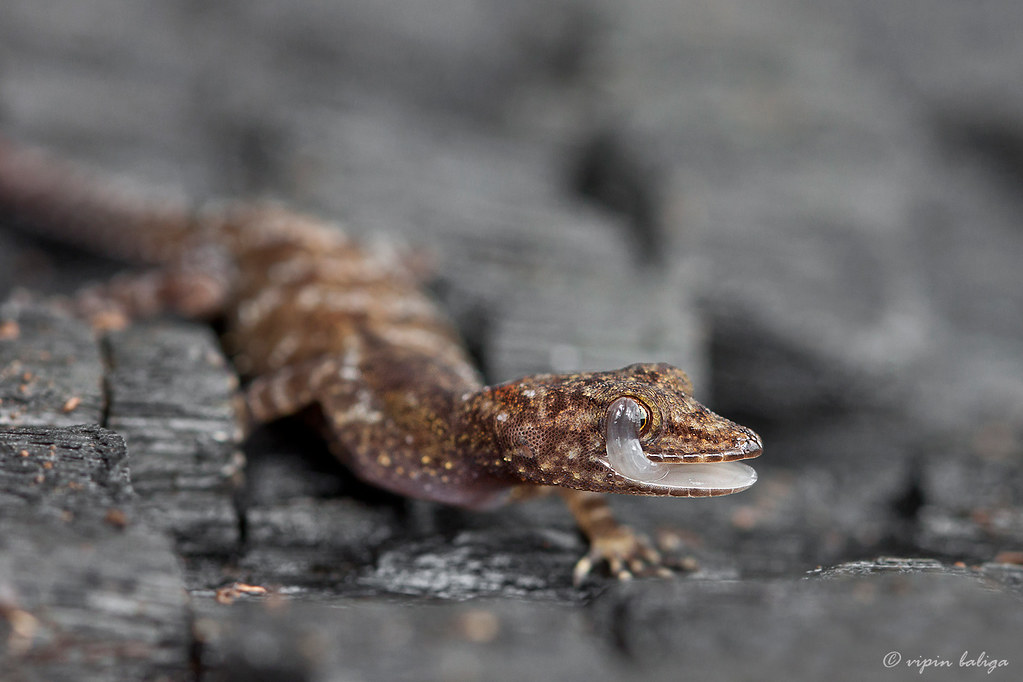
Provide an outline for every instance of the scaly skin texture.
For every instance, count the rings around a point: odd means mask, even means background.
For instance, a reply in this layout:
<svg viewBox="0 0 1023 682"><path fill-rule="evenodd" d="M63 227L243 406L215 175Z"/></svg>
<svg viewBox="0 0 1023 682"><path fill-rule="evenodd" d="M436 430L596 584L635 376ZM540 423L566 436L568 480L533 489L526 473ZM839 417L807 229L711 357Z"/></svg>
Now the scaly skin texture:
<svg viewBox="0 0 1023 682"><path fill-rule="evenodd" d="M745 459L759 455L761 447L757 434L712 412L691 397L692 385L685 373L668 364L636 364L619 370L565 375L537 375L485 389L466 398L461 440L473 453L499 453L489 461L478 454L475 458L490 470L531 484L554 486L597 492L689 497L712 495L708 490L688 488L659 489L619 475L607 462L604 432L610 404L622 396L633 397L649 408L650 421L641 441L649 451L690 463L712 463Z"/></svg>
<svg viewBox="0 0 1023 682"><path fill-rule="evenodd" d="M161 265L160 269L82 291L75 308L100 328L121 326L134 318L170 311L188 316L225 319L224 343L240 373L250 380L243 399L251 422L265 422L314 406L322 412L326 441L333 453L364 481L403 495L472 508L490 508L542 486L558 487L593 549L575 568L578 581L600 560L622 579L637 571L662 572L659 555L634 533L614 521L600 493L691 496L728 493L653 486L619 475L608 463L605 436L609 405L624 395L639 401L649 413L642 437L644 448L674 461L718 462L759 456L761 445L755 433L712 413L692 398L692 386L683 372L665 364L634 365L617 371L567 375L539 375L492 387L485 386L458 337L400 260L364 251L329 223L274 206L230 205L194 210L184 202L147 200L134 193L117 191L86 173L0 140L0 207L50 234L103 252Z"/></svg>

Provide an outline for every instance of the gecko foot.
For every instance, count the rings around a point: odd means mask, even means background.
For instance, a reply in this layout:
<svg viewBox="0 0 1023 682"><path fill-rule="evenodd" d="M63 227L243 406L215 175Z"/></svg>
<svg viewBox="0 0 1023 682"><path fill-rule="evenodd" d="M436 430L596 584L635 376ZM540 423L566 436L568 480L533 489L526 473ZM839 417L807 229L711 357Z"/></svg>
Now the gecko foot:
<svg viewBox="0 0 1023 682"><path fill-rule="evenodd" d="M663 564L661 555L651 544L648 539L623 526L616 526L613 531L592 539L590 551L576 563L573 573L573 585L578 587L598 564L606 563L612 575L620 581L629 581L635 576L653 576L665 578L671 577L675 574Z"/></svg>

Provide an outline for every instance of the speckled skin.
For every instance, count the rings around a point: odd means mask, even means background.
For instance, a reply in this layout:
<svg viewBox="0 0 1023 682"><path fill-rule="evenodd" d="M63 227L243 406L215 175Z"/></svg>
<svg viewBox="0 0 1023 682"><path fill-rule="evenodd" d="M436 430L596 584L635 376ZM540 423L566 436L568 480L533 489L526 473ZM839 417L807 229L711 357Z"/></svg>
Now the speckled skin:
<svg viewBox="0 0 1023 682"><path fill-rule="evenodd" d="M644 448L669 460L713 462L758 456L761 444L755 433L712 413L692 398L692 386L682 371L664 364L634 365L617 371L569 375L538 375L494 387L485 387L458 337L400 260L364 251L327 222L273 206L228 205L192 210L185 202L144 200L134 193L117 193L88 175L0 141L0 205L52 233L114 255L163 264L160 271L118 280L79 295L76 306L98 326L117 326L133 318L168 310L195 317L221 317L226 321L224 343L241 374L249 379L245 402L251 421L268 421L312 406L323 412L326 439L332 451L363 480L404 495L473 508L498 506L526 486L556 486L566 491L566 500L595 547L577 570L577 579L596 561L607 559L618 576L659 561L656 553L611 519L603 502L587 493L666 494L661 490L617 475L607 462L604 433L609 404L625 395L638 400L650 414L642 436ZM699 495L707 491L677 489L669 495Z"/></svg>
<svg viewBox="0 0 1023 682"><path fill-rule="evenodd" d="M466 400L462 441L475 453L493 452L500 456L482 460L491 471L533 484L548 485L591 491L645 495L710 496L707 490L680 488L666 491L620 476L608 465L604 435L609 406L620 397L631 396L647 408L649 419L640 439L646 453L658 453L656 461L699 463L734 461L757 456L762 448L757 434L708 410L691 396L693 388L684 372L668 364L636 364L619 370L565 375L537 375L482 390Z"/></svg>

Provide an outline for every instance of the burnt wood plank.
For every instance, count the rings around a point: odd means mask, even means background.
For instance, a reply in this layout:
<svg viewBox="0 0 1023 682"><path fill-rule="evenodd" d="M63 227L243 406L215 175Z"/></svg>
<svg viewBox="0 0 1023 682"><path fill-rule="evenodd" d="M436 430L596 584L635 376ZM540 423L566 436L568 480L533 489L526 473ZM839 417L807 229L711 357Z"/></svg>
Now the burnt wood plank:
<svg viewBox="0 0 1023 682"><path fill-rule="evenodd" d="M156 527L170 531L177 541L179 550L191 554L230 554L237 550L240 537L234 498L240 481L243 458L238 449L241 434L232 402L238 383L211 331L203 325L174 322L140 324L109 336L106 341L111 368L108 381L111 393L107 426L124 435L130 449L132 482L140 498L140 507L146 519Z"/></svg>
<svg viewBox="0 0 1023 682"><path fill-rule="evenodd" d="M70 427L17 427L0 430L0 674L5 680L99 680L179 677L187 671L191 642L190 617L184 583L169 538L143 524L134 510L134 499L127 475L127 452L120 435L93 425Z"/></svg>
<svg viewBox="0 0 1023 682"><path fill-rule="evenodd" d="M70 427L15 427L0 431L0 509L27 508L40 515L63 517L79 514L103 514L105 509L118 508L131 503L133 495L128 476L126 448L120 436L97 425Z"/></svg>
<svg viewBox="0 0 1023 682"><path fill-rule="evenodd" d="M0 306L0 424L66 426L77 424L101 422L103 411L103 364L99 344L88 325L66 315L43 303L23 303L9 301Z"/></svg>

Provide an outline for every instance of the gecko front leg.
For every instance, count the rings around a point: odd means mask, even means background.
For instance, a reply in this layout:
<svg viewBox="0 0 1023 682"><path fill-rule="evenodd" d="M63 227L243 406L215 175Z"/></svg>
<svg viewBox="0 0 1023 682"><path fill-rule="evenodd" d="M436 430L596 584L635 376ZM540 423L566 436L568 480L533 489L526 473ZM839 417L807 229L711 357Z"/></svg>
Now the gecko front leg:
<svg viewBox="0 0 1023 682"><path fill-rule="evenodd" d="M580 529L590 542L590 551L576 563L573 572L573 584L578 587L595 567L606 561L611 574L621 580L630 580L633 576L654 575L661 577L670 577L674 573L662 564L662 557L645 536L639 534L629 527L617 522L604 495L592 492L569 489L559 489L560 493Z"/></svg>
<svg viewBox="0 0 1023 682"><path fill-rule="evenodd" d="M248 425L268 422L294 414L316 402L325 386L331 384L335 386L343 380L344 359L332 356L314 358L292 365L287 365L273 372L254 379L244 391L243 399ZM355 391L353 386L348 391Z"/></svg>

